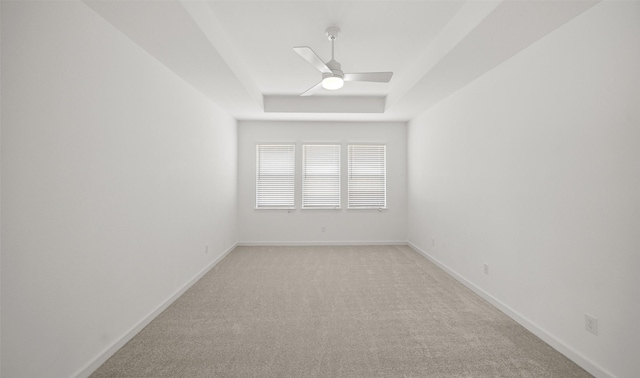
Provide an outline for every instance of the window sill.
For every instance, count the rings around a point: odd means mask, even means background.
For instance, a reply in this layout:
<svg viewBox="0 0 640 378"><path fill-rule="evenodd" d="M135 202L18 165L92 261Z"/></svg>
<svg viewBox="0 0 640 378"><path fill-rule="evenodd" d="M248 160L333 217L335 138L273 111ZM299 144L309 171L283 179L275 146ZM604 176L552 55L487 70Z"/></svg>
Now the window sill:
<svg viewBox="0 0 640 378"><path fill-rule="evenodd" d="M261 207L259 208L254 208L254 210L287 210L289 211L297 209L294 207Z"/></svg>

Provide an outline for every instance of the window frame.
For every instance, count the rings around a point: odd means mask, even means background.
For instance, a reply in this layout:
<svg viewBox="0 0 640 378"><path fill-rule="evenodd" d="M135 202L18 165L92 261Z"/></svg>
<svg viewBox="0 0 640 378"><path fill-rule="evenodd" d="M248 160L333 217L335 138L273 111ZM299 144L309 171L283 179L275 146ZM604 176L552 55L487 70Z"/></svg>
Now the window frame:
<svg viewBox="0 0 640 378"><path fill-rule="evenodd" d="M292 210L296 208L296 203L295 199L296 195L296 153L297 147L295 143L256 143L256 150L255 185L255 210ZM260 199L262 192L260 189L260 178L263 171L262 166L263 161L261 159L261 147L289 147L291 155L290 162L290 167L285 167L290 170L290 171L286 177L290 176L289 183L290 188L286 188L292 192L286 194L291 198L287 198L292 205L286 204L267 206L260 206ZM284 148L282 152L287 152Z"/></svg>
<svg viewBox="0 0 640 378"><path fill-rule="evenodd" d="M303 210L338 210L342 209L342 144L328 142L324 143L321 142L317 143L302 143L302 158L300 180L301 178L301 199L300 208ZM337 175L333 178L337 180L337 186L334 181L333 187L337 187L337 193L332 193L333 196L337 195L337 204L333 203L325 206L321 205L312 205L306 204L305 197L307 185L307 148L312 148L316 147L334 147L338 149L336 154L337 160L335 161L336 165L330 168L334 170L337 169Z"/></svg>
<svg viewBox="0 0 640 378"><path fill-rule="evenodd" d="M347 146L347 210L378 210L380 211L388 209L387 195L388 191L387 185L388 181L387 172L387 143L349 143ZM382 178L383 184L382 183L383 195L383 205L378 204L374 205L369 205L355 206L352 203L352 194L355 190L351 188L355 183L353 178L352 167L353 163L352 154L352 147L382 147L382 164L383 174ZM354 203L356 198L353 197Z"/></svg>

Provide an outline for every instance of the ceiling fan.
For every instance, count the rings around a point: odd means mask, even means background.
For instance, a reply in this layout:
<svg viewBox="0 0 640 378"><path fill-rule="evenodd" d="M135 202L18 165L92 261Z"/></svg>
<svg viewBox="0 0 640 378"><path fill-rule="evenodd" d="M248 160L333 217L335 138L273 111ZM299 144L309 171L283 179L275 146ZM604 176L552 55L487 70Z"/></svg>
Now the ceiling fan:
<svg viewBox="0 0 640 378"><path fill-rule="evenodd" d="M338 27L330 27L326 30L326 34L331 43L331 60L325 63L309 46L294 47L293 50L319 70L322 72L322 80L317 84L300 95L301 96L309 96L321 88L329 90L336 90L342 88L345 81L377 82L388 83L391 79L393 72L378 72L356 73L343 73L340 63L334 60L334 43L340 31Z"/></svg>

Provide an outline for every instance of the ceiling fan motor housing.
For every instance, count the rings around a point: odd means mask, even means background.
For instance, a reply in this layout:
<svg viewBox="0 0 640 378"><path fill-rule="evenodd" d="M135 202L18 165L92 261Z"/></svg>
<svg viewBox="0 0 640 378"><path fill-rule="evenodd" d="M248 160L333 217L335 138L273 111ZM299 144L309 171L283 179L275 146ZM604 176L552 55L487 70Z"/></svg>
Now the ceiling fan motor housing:
<svg viewBox="0 0 640 378"><path fill-rule="evenodd" d="M326 63L326 66L333 72L331 73L324 73L323 75L323 79L330 76L343 78L344 74L342 70L341 69L341 64L333 59Z"/></svg>

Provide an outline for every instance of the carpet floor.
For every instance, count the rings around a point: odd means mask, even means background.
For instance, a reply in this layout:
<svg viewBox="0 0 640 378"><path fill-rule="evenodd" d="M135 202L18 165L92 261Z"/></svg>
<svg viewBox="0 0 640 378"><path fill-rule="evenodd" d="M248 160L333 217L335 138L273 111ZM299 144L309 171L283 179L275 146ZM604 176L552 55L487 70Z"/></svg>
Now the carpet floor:
<svg viewBox="0 0 640 378"><path fill-rule="evenodd" d="M99 368L91 377L453 377L592 377L588 373L407 246L310 246L306 247L238 247L233 251Z"/></svg>

